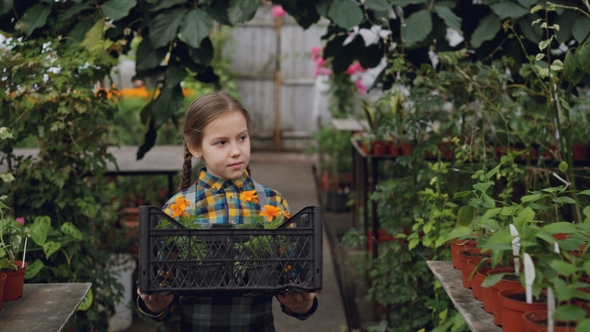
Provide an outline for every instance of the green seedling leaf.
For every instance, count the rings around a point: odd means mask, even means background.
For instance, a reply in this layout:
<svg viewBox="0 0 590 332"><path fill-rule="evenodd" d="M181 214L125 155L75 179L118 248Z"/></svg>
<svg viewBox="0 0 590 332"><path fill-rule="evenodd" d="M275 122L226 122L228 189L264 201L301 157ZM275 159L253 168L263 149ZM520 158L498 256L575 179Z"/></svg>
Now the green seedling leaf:
<svg viewBox="0 0 590 332"><path fill-rule="evenodd" d="M80 240L83 238L82 234L74 224L70 222L67 222L62 225L60 229L63 233L71 236L75 238Z"/></svg>
<svg viewBox="0 0 590 332"><path fill-rule="evenodd" d="M61 243L56 242L52 241L49 241L42 245L42 247L46 257L49 258L50 256L61 248Z"/></svg>
<svg viewBox="0 0 590 332"><path fill-rule="evenodd" d="M14 175L13 177L12 173L7 172L5 173L0 174L0 179L1 179L5 182L11 182L15 180Z"/></svg>
<svg viewBox="0 0 590 332"><path fill-rule="evenodd" d="M565 173L567 171L568 167L568 163L564 161L562 161L561 163L560 161L559 167L558 165L560 171L563 173Z"/></svg>
<svg viewBox="0 0 590 332"><path fill-rule="evenodd" d="M484 194L482 198L483 198L483 203L482 205L483 207L488 209L495 208L496 204L494 200L489 196L486 194Z"/></svg>
<svg viewBox="0 0 590 332"><path fill-rule="evenodd" d="M580 195L586 195L590 196L590 190L585 190L578 193Z"/></svg>
<svg viewBox="0 0 590 332"><path fill-rule="evenodd" d="M574 233L577 231L575 225L569 222L555 222L546 225L542 227L542 231L546 232L547 234L552 235L560 233L564 233L569 234Z"/></svg>
<svg viewBox="0 0 590 332"><path fill-rule="evenodd" d="M576 267L571 264L564 261L558 260L552 260L550 264L549 264L554 270L560 274L565 276L569 276L575 273L577 269L576 268Z"/></svg>
<svg viewBox="0 0 590 332"><path fill-rule="evenodd" d="M520 233L520 231L525 224L533 220L535 213L530 207L526 207L518 213L518 215L514 218L514 222Z"/></svg>
<svg viewBox="0 0 590 332"><path fill-rule="evenodd" d="M494 182L492 181L487 181L489 182L482 183L478 183L473 185L473 188L482 192L483 193L485 193L490 186L494 185Z"/></svg>
<svg viewBox="0 0 590 332"><path fill-rule="evenodd" d="M498 173L502 165L500 164L496 166L486 174L486 179L488 180L490 179Z"/></svg>
<svg viewBox="0 0 590 332"><path fill-rule="evenodd" d="M29 230L31 237L36 244L40 246L44 245L49 231L51 228L51 219L47 216L40 217L36 217L34 221Z"/></svg>
<svg viewBox="0 0 590 332"><path fill-rule="evenodd" d="M545 196L541 194L531 194L533 195L528 195L521 197L522 204L523 203L535 201Z"/></svg>
<svg viewBox="0 0 590 332"><path fill-rule="evenodd" d="M464 237L470 235L472 232L471 228L464 226L457 226L450 232L449 233L446 238L447 241L458 238Z"/></svg>
<svg viewBox="0 0 590 332"><path fill-rule="evenodd" d="M578 321L584 318L586 314L585 310L579 307L572 305L562 305L556 309L553 317L556 319L566 321ZM576 327L576 330L579 330L579 327Z"/></svg>
<svg viewBox="0 0 590 332"><path fill-rule="evenodd" d="M457 219L456 224L458 226L469 226L473 222L475 215L475 209L471 206L464 206L462 207L461 207L457 215Z"/></svg>
<svg viewBox="0 0 590 332"><path fill-rule="evenodd" d="M535 6L530 9L530 13L533 14L543 9L544 8L540 5L537 5Z"/></svg>
<svg viewBox="0 0 590 332"><path fill-rule="evenodd" d="M93 294L92 289L89 289L89 291L81 302L77 309L79 311L84 311L88 310L91 306L93 301Z"/></svg>
<svg viewBox="0 0 590 332"><path fill-rule="evenodd" d="M30 279L37 275L39 271L45 267L44 263L41 260L37 259L31 264L27 264L27 265L24 278L26 279Z"/></svg>
<svg viewBox="0 0 590 332"><path fill-rule="evenodd" d="M487 276L483 281L481 285L481 287L491 287L501 281L505 274L506 273L498 273L500 274L495 274Z"/></svg>
<svg viewBox="0 0 590 332"><path fill-rule="evenodd" d="M458 192L454 194L453 198L461 198L469 196L472 192L473 191L466 190L468 191L464 191Z"/></svg>
<svg viewBox="0 0 590 332"><path fill-rule="evenodd" d="M577 204L575 200L574 201L571 197L563 196L559 196L561 197L556 197L552 199L554 203L569 204Z"/></svg>

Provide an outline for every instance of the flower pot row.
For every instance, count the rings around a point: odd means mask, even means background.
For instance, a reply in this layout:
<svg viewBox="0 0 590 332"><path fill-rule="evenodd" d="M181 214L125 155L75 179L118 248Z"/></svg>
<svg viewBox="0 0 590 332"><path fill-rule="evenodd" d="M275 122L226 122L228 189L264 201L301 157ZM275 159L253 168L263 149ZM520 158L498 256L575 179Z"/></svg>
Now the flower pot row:
<svg viewBox="0 0 590 332"><path fill-rule="evenodd" d="M378 140L376 141L359 141L358 143L362 150L365 155L378 156L392 156L411 155L414 148L412 144L407 141L402 141L398 143L391 141L386 141Z"/></svg>

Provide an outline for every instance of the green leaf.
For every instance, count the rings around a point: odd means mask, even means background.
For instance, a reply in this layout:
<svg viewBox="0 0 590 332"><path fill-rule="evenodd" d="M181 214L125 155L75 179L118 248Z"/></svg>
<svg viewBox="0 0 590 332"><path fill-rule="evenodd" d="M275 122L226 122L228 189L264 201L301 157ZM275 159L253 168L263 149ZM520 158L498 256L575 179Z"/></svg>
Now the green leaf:
<svg viewBox="0 0 590 332"><path fill-rule="evenodd" d="M512 1L504 1L506 2L501 2L490 5L490 7L495 14L502 20L509 18L518 18L523 16L529 13L528 8L525 8Z"/></svg>
<svg viewBox="0 0 590 332"><path fill-rule="evenodd" d="M412 14L406 19L402 27L403 39L404 44L409 47L413 45L418 42L422 41L429 35L432 30L432 17L430 11L427 9L423 9Z"/></svg>
<svg viewBox="0 0 590 332"><path fill-rule="evenodd" d="M331 4L331 0L319 0L315 1L315 6L318 13L322 16L326 18L328 18L330 6Z"/></svg>
<svg viewBox="0 0 590 332"><path fill-rule="evenodd" d="M15 180L15 179L12 173L6 172L8 173L1 173L0 175L0 179L4 181L5 182L11 182Z"/></svg>
<svg viewBox="0 0 590 332"><path fill-rule="evenodd" d="M51 7L41 3L34 6L25 12L21 20L21 28L26 34L30 36L35 29L42 27L46 24L47 18L51 11Z"/></svg>
<svg viewBox="0 0 590 332"><path fill-rule="evenodd" d="M586 206L583 210L583 213L586 217L585 223L586 222L590 221L590 206Z"/></svg>
<svg viewBox="0 0 590 332"><path fill-rule="evenodd" d="M42 245L46 258L49 258L50 256L61 248L61 243L56 242L52 241L49 241Z"/></svg>
<svg viewBox="0 0 590 332"><path fill-rule="evenodd" d="M454 194L453 198L461 198L469 196L472 192L473 191L466 190L468 191L464 191L458 192Z"/></svg>
<svg viewBox="0 0 590 332"><path fill-rule="evenodd" d="M385 0L365 0L364 4L366 7L375 11L388 11L391 7L391 5Z"/></svg>
<svg viewBox="0 0 590 332"><path fill-rule="evenodd" d="M258 8L258 0L230 0L227 11L228 13L228 17L232 25L239 23L247 22L253 18Z"/></svg>
<svg viewBox="0 0 590 332"><path fill-rule="evenodd" d="M530 9L530 13L533 14L543 9L544 8L540 5L537 5L535 6Z"/></svg>
<svg viewBox="0 0 590 332"><path fill-rule="evenodd" d="M410 240L408 245L408 249L411 250L419 244L420 240L418 239L414 239Z"/></svg>
<svg viewBox="0 0 590 332"><path fill-rule="evenodd" d="M59 16L59 20L62 21L67 20L81 12L92 8L89 4L85 3L75 3L69 10Z"/></svg>
<svg viewBox="0 0 590 332"><path fill-rule="evenodd" d="M184 3L187 1L185 0L160 0L158 4L151 9L152 12L155 12L164 9L169 8L177 4Z"/></svg>
<svg viewBox="0 0 590 332"><path fill-rule="evenodd" d="M84 311L88 310L91 306L93 301L93 294L92 289L89 289L88 293L86 294L84 298L79 305L77 309L79 311Z"/></svg>
<svg viewBox="0 0 590 332"><path fill-rule="evenodd" d="M550 264L551 268L552 268L561 275L565 276L569 276L575 273L577 269L576 268L576 267L571 264L564 261L558 260L552 260Z"/></svg>
<svg viewBox="0 0 590 332"><path fill-rule="evenodd" d="M51 228L51 219L47 216L39 216L41 217L36 217L33 223L30 227L29 231L32 239L37 245L41 246L45 244L48 232Z"/></svg>
<svg viewBox="0 0 590 332"><path fill-rule="evenodd" d="M559 167L558 165L560 171L564 173L567 171L568 167L568 166L567 162L563 161L561 163L560 161Z"/></svg>
<svg viewBox="0 0 590 332"><path fill-rule="evenodd" d="M482 191L480 192L484 193L488 190L490 186L494 185L494 182L492 181L487 181L489 182L482 183L478 183L473 185L472 187L477 190Z"/></svg>
<svg viewBox="0 0 590 332"><path fill-rule="evenodd" d="M520 198L522 203L531 202L538 200L543 197L545 196L541 194L534 194L530 195L526 195Z"/></svg>
<svg viewBox="0 0 590 332"><path fill-rule="evenodd" d="M572 33L572 29L574 24L577 20L578 16L575 12L567 10L562 14L558 15L555 19L555 24L558 24L560 26L560 30L555 33L555 37L559 43L567 43L571 39Z"/></svg>
<svg viewBox="0 0 590 332"><path fill-rule="evenodd" d="M576 226L569 222L555 222L546 225L542 227L542 230L551 235L557 234L560 233L575 233L576 231Z"/></svg>
<svg viewBox="0 0 590 332"><path fill-rule="evenodd" d="M518 20L518 25L520 26L521 30L525 37L533 42L538 44L542 40L542 36L543 30L533 26L533 22L535 21L536 15L528 15L523 17Z"/></svg>
<svg viewBox="0 0 590 332"><path fill-rule="evenodd" d="M449 232L449 233L446 238L446 241L453 239L464 237L470 235L472 232L471 228L463 226L458 226Z"/></svg>
<svg viewBox="0 0 590 332"><path fill-rule="evenodd" d="M6 127L0 127L0 139L4 140L7 139L12 139L13 137L12 131L10 128Z"/></svg>
<svg viewBox="0 0 590 332"><path fill-rule="evenodd" d="M578 323L576 326L576 330L579 331L590 331L590 318L586 318L578 322Z"/></svg>
<svg viewBox="0 0 590 332"><path fill-rule="evenodd" d="M573 49L569 49L565 55L564 64L564 77L570 82L574 85L577 85L582 79L585 73L581 70L577 70L577 61L573 51Z"/></svg>
<svg viewBox="0 0 590 332"><path fill-rule="evenodd" d="M11 10L13 5L13 0L0 0L0 15L4 15L5 14Z"/></svg>
<svg viewBox="0 0 590 332"><path fill-rule="evenodd" d="M572 30L572 34L575 39L580 43L581 43L583 39L590 30L590 18L583 16L578 15L576 19L573 23Z"/></svg>
<svg viewBox="0 0 590 332"><path fill-rule="evenodd" d="M482 198L484 203L482 205L483 207L488 209L495 208L496 204L494 200L489 196L486 194L484 194Z"/></svg>
<svg viewBox="0 0 590 332"><path fill-rule="evenodd" d="M587 45L589 44L586 44L582 45L577 48L575 53L576 57L577 68L578 68L587 73L590 74L590 46Z"/></svg>
<svg viewBox="0 0 590 332"><path fill-rule="evenodd" d="M37 259L31 264L27 264L27 265L24 278L27 280L33 278L34 276L38 274L38 272L46 266L44 264L41 260Z"/></svg>
<svg viewBox="0 0 590 332"><path fill-rule="evenodd" d="M209 37L205 37L201 42L201 47L196 49L189 46L189 55L193 61L197 64L204 66L208 66L212 60L214 51L212 43Z"/></svg>
<svg viewBox="0 0 590 332"><path fill-rule="evenodd" d="M406 6L410 4L427 4L428 2L428 0L390 0L390 2L394 5L400 6L402 7Z"/></svg>
<svg viewBox="0 0 590 332"><path fill-rule="evenodd" d="M529 8L538 2L538 0L518 0L518 3L524 7Z"/></svg>
<svg viewBox="0 0 590 332"><path fill-rule="evenodd" d="M63 224L62 223L61 229L60 227L61 232L67 235L69 235L75 238L80 240L83 238L82 234L76 226L71 222L67 222Z"/></svg>
<svg viewBox="0 0 590 332"><path fill-rule="evenodd" d="M588 189L585 190L578 193L580 195L586 195L590 196L590 190Z"/></svg>
<svg viewBox="0 0 590 332"><path fill-rule="evenodd" d="M487 181L497 174L500 169L502 165L503 164L500 164L496 166L487 173L485 178L486 178Z"/></svg>
<svg viewBox="0 0 590 332"><path fill-rule="evenodd" d="M467 205L460 208L458 212L457 217L456 225L459 226L468 226L472 223L475 216L475 209L471 206Z"/></svg>
<svg viewBox="0 0 590 332"><path fill-rule="evenodd" d="M566 321L578 321L585 318L586 312L585 310L579 307L572 305L560 305L555 311L553 318L556 319ZM579 330L578 326L575 330Z"/></svg>
<svg viewBox="0 0 590 332"><path fill-rule="evenodd" d="M156 100L153 107L154 117L155 121L160 124L166 123L174 114L177 111L183 106L184 98L181 87L178 85L173 87L166 87L161 89L160 94Z"/></svg>
<svg viewBox="0 0 590 332"><path fill-rule="evenodd" d="M501 20L496 15L492 13L481 19L478 26L474 31L472 35L470 40L471 44L474 48L478 48L482 45L484 41L492 40L501 29Z"/></svg>
<svg viewBox="0 0 590 332"><path fill-rule="evenodd" d="M463 35L461 28L462 19L455 14L449 7L445 6L435 5L434 8L437 14L445 23L448 27L456 31L461 35Z"/></svg>
<svg viewBox="0 0 590 332"><path fill-rule="evenodd" d="M89 50L90 50L98 43L104 39L104 35L103 32L105 20L106 19L102 18L95 22L95 23L91 29L86 33L84 39L79 45Z"/></svg>
<svg viewBox="0 0 590 332"><path fill-rule="evenodd" d="M184 69L177 66L168 66L166 71L165 80L165 85L168 87L173 87L178 85L184 80L187 75L187 73Z"/></svg>
<svg viewBox="0 0 590 332"><path fill-rule="evenodd" d="M185 12L185 9L174 9L172 10L163 12L154 18L151 22L149 32L150 39L154 48L158 48L169 44L176 36L182 18Z"/></svg>
<svg viewBox="0 0 590 332"><path fill-rule="evenodd" d="M519 231L520 232L523 226L527 223L533 220L535 213L530 207L526 207L520 211L514 219L515 226L516 226Z"/></svg>
<svg viewBox="0 0 590 332"><path fill-rule="evenodd" d="M330 19L339 26L347 30L349 30L356 26L360 25L363 20L364 16L362 11L354 0L334 0L331 6L328 14Z"/></svg>
<svg viewBox="0 0 590 332"><path fill-rule="evenodd" d="M167 48L154 48L151 42L149 37L144 37L138 46L136 54L136 68L139 70L145 70L154 68L159 66L164 59L168 51Z"/></svg>
<svg viewBox="0 0 590 332"><path fill-rule="evenodd" d="M563 204L576 204L576 201L574 200L570 197L565 196L562 196L558 197L552 198L553 202Z"/></svg>
<svg viewBox="0 0 590 332"><path fill-rule="evenodd" d="M483 281L481 285L481 287L491 287L498 283L500 281L501 281L505 274L506 273L500 273L496 274L493 274L486 277Z"/></svg>
<svg viewBox="0 0 590 332"><path fill-rule="evenodd" d="M187 13L184 17L181 24L180 31L180 36L186 43L194 48L199 48L201 43L202 39L208 36L213 26L213 20L203 11L197 8L195 8Z"/></svg>
<svg viewBox="0 0 590 332"><path fill-rule="evenodd" d="M129 15L129 11L137 4L137 0L110 0L102 4L101 8L103 12L106 17L116 21Z"/></svg>

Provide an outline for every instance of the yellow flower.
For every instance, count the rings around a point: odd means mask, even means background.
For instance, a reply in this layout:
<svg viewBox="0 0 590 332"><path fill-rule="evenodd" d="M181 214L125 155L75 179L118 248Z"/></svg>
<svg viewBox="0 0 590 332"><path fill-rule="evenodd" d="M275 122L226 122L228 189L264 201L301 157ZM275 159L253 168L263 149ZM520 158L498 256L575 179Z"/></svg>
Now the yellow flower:
<svg viewBox="0 0 590 332"><path fill-rule="evenodd" d="M256 190L252 190L248 191L245 191L241 193L240 194L240 199L245 205L248 201L249 202L257 203L258 201L257 193Z"/></svg>
<svg viewBox="0 0 590 332"><path fill-rule="evenodd" d="M181 216L188 216L187 212L186 214L186 208L191 204L183 197L178 197L174 202L174 203L170 205L170 209L173 211L172 216L173 218Z"/></svg>
<svg viewBox="0 0 590 332"><path fill-rule="evenodd" d="M270 222L272 221L274 217L279 217L281 214L281 208L270 205L265 205L262 210L260 214L260 216L265 216L267 217L267 221Z"/></svg>

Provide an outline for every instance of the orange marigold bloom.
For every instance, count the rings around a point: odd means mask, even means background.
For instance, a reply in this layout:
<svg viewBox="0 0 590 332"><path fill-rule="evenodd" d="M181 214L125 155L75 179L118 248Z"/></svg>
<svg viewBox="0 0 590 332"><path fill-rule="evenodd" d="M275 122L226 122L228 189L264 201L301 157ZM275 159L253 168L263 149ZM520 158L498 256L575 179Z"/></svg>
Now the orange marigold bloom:
<svg viewBox="0 0 590 332"><path fill-rule="evenodd" d="M265 205L262 210L260 214L260 216L266 216L268 222L271 222L274 217L278 217L280 216L282 211L279 207L277 207L270 205Z"/></svg>
<svg viewBox="0 0 590 332"><path fill-rule="evenodd" d="M288 219L291 217L290 214L290 212L286 210L283 212L285 218Z"/></svg>
<svg viewBox="0 0 590 332"><path fill-rule="evenodd" d="M172 209L172 217L174 218L180 216L188 216L187 212L186 214L186 208L191 204L183 197L178 197L170 206L171 211Z"/></svg>
<svg viewBox="0 0 590 332"><path fill-rule="evenodd" d="M245 205L248 201L249 202L257 203L258 201L257 193L256 190L252 190L248 191L245 191L241 193L240 194L240 199Z"/></svg>

